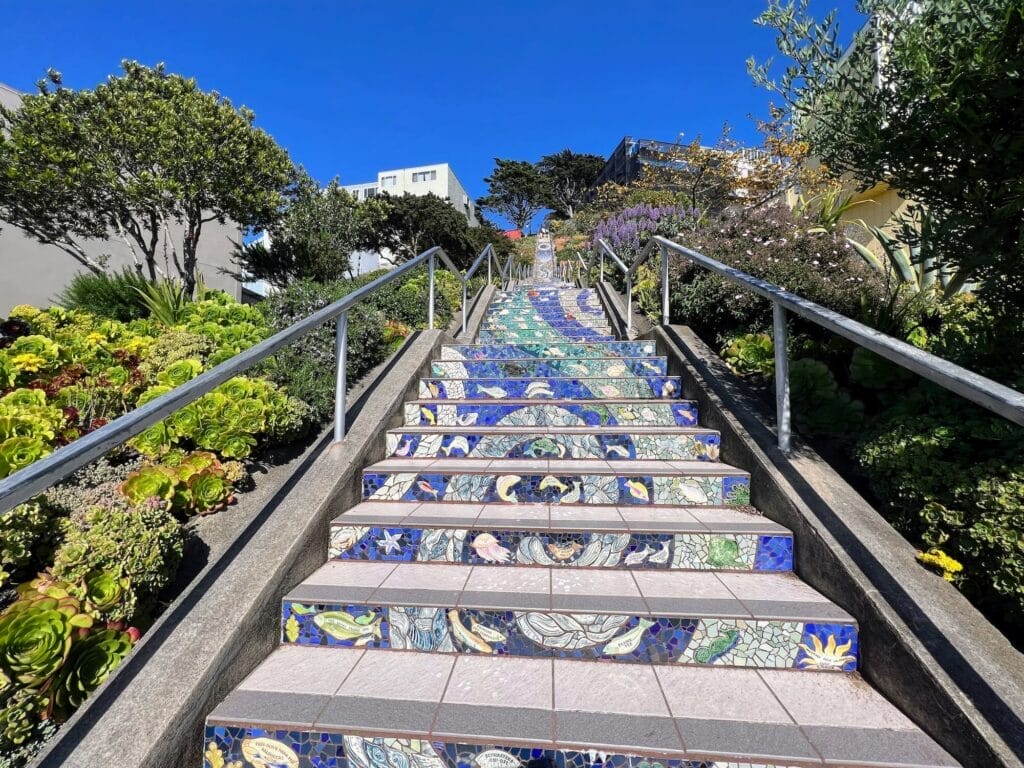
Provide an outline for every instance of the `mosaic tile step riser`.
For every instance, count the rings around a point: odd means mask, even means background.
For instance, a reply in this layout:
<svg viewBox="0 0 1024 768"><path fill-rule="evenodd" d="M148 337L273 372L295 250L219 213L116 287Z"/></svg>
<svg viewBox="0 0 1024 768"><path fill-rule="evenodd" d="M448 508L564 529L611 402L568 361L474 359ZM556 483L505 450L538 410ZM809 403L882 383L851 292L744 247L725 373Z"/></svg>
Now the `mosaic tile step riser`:
<svg viewBox="0 0 1024 768"><path fill-rule="evenodd" d="M592 333L606 335L612 335L612 328L606 323L583 323L569 322L565 323L547 322L530 322L528 323L502 323L498 324L484 323L481 327L481 333L495 335L532 333L543 333L569 336Z"/></svg>
<svg viewBox="0 0 1024 768"><path fill-rule="evenodd" d="M560 305L554 304L507 303L491 309L484 316L485 320L498 319L511 319L520 320L524 318L563 319L567 316L577 319L599 319L606 316L599 303L581 305L577 304Z"/></svg>
<svg viewBox="0 0 1024 768"><path fill-rule="evenodd" d="M685 401L668 403L652 401L648 403L627 404L575 402L559 404L506 404L485 402L460 404L410 402L405 404L404 415L405 426L492 426L497 425L520 426L668 426L693 427L699 425L696 403Z"/></svg>
<svg viewBox="0 0 1024 768"><path fill-rule="evenodd" d="M442 345L439 360L501 360L531 358L551 358L640 357L648 357L656 355L656 344L652 341L615 341L603 343L561 343L557 345L539 344L503 344L499 343L466 345Z"/></svg>
<svg viewBox="0 0 1024 768"><path fill-rule="evenodd" d="M793 541L791 536L747 534L659 533L594 533L583 531L558 532L519 530L354 526L332 525L328 555L333 559L402 562L441 562L477 565L681 570L732 570L766 572L789 572L793 566Z"/></svg>
<svg viewBox="0 0 1024 768"><path fill-rule="evenodd" d="M667 375L667 360L662 357L651 358L607 358L531 359L500 361L476 361L470 362L436 361L431 364L431 376L447 378L514 378L527 376L546 377L608 377L615 378L635 376Z"/></svg>
<svg viewBox="0 0 1024 768"><path fill-rule="evenodd" d="M542 342L550 344L559 344L567 342L591 342L616 341L615 337L608 334L595 332L588 329L567 330L563 333L547 330L521 331L493 331L481 330L479 334L479 342L484 343L525 343Z"/></svg>
<svg viewBox="0 0 1024 768"><path fill-rule="evenodd" d="M535 503L617 505L750 505L749 476L665 476L569 475L529 474L517 475L482 473L450 474L435 472L379 472L363 471L363 498L367 500L398 501L451 501L501 503Z"/></svg>
<svg viewBox="0 0 1024 768"><path fill-rule="evenodd" d="M681 390L681 379L676 376L644 376L627 378L576 378L550 377L479 379L421 379L419 387L419 397L426 399L487 399L492 400L521 399L605 400L626 398L637 399L677 398Z"/></svg>
<svg viewBox="0 0 1024 768"><path fill-rule="evenodd" d="M721 436L711 431L703 434L609 434L595 429L592 433L571 435L543 432L528 434L465 433L451 434L406 432L402 433L389 432L386 437L386 456L395 458L428 457L605 459L610 461L635 459L652 460L692 460L719 461Z"/></svg>
<svg viewBox="0 0 1024 768"><path fill-rule="evenodd" d="M547 377L560 377L575 376L588 378L601 377L618 378L638 376L665 376L668 372L668 360L662 357L574 357L567 359L537 357L530 359L508 360L476 360L470 361L436 360L430 364L430 375L438 378L457 379L493 379L518 378L526 376Z"/></svg>
<svg viewBox="0 0 1024 768"><path fill-rule="evenodd" d="M311 646L358 647L442 653L461 653L615 661L625 663L689 664L749 667L771 669L811 669L836 672L854 672L859 649L856 626L848 624L696 617L680 618L635 615L541 611L514 611L436 606L350 605L285 601L282 610L282 643Z"/></svg>
<svg viewBox="0 0 1024 768"><path fill-rule="evenodd" d="M791 763L752 764L745 762L692 760L614 753L517 747L494 744L465 744L427 740L427 735L410 733L400 737L357 735L319 730L295 731L264 727L211 724L205 730L205 768L248 768L255 765L264 768L395 768L409 766L413 768L787 768ZM245 762L253 756L258 762Z"/></svg>
<svg viewBox="0 0 1024 768"><path fill-rule="evenodd" d="M489 315L483 319L482 327L494 330L531 328L536 327L559 327L563 326L574 327L593 327L608 326L607 317L594 315L576 316L571 313L557 312L530 315L529 312L516 312L509 310L507 314Z"/></svg>

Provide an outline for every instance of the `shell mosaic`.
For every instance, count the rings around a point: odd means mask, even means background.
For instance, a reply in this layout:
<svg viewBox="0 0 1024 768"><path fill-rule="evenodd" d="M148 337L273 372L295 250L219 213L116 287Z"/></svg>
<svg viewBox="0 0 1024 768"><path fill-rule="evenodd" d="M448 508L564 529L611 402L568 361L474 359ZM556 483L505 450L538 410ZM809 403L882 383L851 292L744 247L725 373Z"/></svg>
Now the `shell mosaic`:
<svg viewBox="0 0 1024 768"><path fill-rule="evenodd" d="M484 432L446 434L442 433L390 432L386 435L386 456L398 458L424 457L523 458L555 458L623 460L689 460L718 461L720 449L720 436L716 433L639 434L607 433L595 429L587 434L545 433L540 432L508 434Z"/></svg>
<svg viewBox="0 0 1024 768"><path fill-rule="evenodd" d="M426 399L494 399L556 399L575 400L676 398L682 389L679 377L669 376L644 376L627 378L570 378L548 377L476 379L441 379L437 378L421 379L419 386L419 397Z"/></svg>
<svg viewBox="0 0 1024 768"><path fill-rule="evenodd" d="M654 356L656 352L655 341L612 341L603 343L561 343L557 345L541 344L517 344L503 343L455 345L442 345L440 356L440 360L499 360L533 358L588 358L616 356L633 358Z"/></svg>
<svg viewBox="0 0 1024 768"><path fill-rule="evenodd" d="M550 404L450 403L435 403L407 402L404 407L404 422L406 426L566 426L673 426L690 427L698 425L697 403L690 401L635 403L594 403L582 401L577 403Z"/></svg>
<svg viewBox="0 0 1024 768"><path fill-rule="evenodd" d="M703 665L812 669L824 671L855 671L859 651L856 625L807 623L796 621L654 616L617 613L583 613L530 610L513 611L442 606L350 605L287 601L282 605L282 643L311 646L375 648L445 653L473 653L535 657L618 661L626 663L680 663Z"/></svg>
<svg viewBox="0 0 1024 768"><path fill-rule="evenodd" d="M338 732L278 729L249 726L212 724L205 729L203 768L790 768L786 764L778 763L752 765L746 762L689 760L672 757L641 756L592 750L584 751L546 749L494 744L467 744L388 736L350 735Z"/></svg>
<svg viewBox="0 0 1024 768"><path fill-rule="evenodd" d="M506 475L489 473L427 472L382 472L364 471L363 476L363 499L382 501L449 501L503 503L610 504L687 506L692 505L749 505L749 476L721 475L714 476L648 475L629 476L604 474L570 475L534 474Z"/></svg>
<svg viewBox="0 0 1024 768"><path fill-rule="evenodd" d="M448 361L434 361L431 366L431 375L440 378L514 378L527 376L546 377L602 377L617 378L635 376L667 375L667 362L664 357L650 358L611 358L528 359L501 361L474 361L470 362Z"/></svg>
<svg viewBox="0 0 1024 768"><path fill-rule="evenodd" d="M793 565L793 542L790 536L749 534L653 533L562 531L555 532L522 530L346 526L336 525L331 528L329 554L332 559L408 562L413 561L460 562L475 565L535 565L557 567L619 567L631 569L742 570L765 572L791 572Z"/></svg>

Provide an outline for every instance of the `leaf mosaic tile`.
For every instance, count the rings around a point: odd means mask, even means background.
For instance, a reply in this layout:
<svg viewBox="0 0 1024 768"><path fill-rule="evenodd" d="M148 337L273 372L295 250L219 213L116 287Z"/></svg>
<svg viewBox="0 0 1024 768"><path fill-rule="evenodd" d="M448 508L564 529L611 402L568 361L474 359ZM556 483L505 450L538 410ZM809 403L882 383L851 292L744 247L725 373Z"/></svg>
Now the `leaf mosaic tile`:
<svg viewBox="0 0 1024 768"><path fill-rule="evenodd" d="M583 378L549 377L479 379L440 379L436 378L422 379L419 386L419 397L426 399L490 399L494 400L517 399L606 400L628 398L658 398L671 399L677 397L681 390L681 383L678 377L666 376L636 376L628 378Z"/></svg>
<svg viewBox="0 0 1024 768"><path fill-rule="evenodd" d="M404 404L404 421L406 425L439 426L610 426L626 425L639 426L696 426L698 419L696 403L688 401L658 402L614 402L602 403L574 402L542 403L444 403L419 401Z"/></svg>

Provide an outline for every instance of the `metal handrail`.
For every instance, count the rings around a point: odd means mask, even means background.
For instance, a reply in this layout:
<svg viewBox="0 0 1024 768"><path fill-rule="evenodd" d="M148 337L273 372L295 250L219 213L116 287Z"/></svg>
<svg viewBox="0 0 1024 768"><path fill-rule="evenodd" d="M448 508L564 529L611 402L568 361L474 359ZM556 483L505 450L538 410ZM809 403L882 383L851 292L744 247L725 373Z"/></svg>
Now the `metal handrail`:
<svg viewBox="0 0 1024 768"><path fill-rule="evenodd" d="M426 262L428 266L429 297L428 306L428 328L434 328L435 262L438 258L463 283L463 332L466 327L466 285L488 252L488 278L491 279L491 258L500 267L500 261L489 244L464 276L440 246L430 248L395 269L185 383L57 450L48 456L0 480L0 513L27 500L183 407L327 322L337 318L335 346L336 366L336 388L334 442L341 442L345 432L345 407L348 311L384 285ZM499 274L504 277L511 262L511 256Z"/></svg>
<svg viewBox="0 0 1024 768"><path fill-rule="evenodd" d="M1017 424L1024 426L1024 394L905 342L888 335L773 284L729 266L661 236L653 236L627 270L604 240L597 240L598 248L609 255L627 275L628 304L631 318L631 276L657 249L662 258L662 325L670 325L669 304L668 253L677 253L772 302L778 444L787 453L791 448L791 417L790 404L787 311L797 315L851 341L888 360Z"/></svg>

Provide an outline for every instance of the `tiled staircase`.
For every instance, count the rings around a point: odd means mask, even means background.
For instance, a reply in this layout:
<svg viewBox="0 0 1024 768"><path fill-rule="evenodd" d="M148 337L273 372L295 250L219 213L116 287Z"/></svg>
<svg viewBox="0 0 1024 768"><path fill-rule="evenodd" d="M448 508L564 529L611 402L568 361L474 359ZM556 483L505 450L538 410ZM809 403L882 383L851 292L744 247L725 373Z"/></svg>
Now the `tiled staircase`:
<svg viewBox="0 0 1024 768"><path fill-rule="evenodd" d="M497 294L475 344L447 345L420 386L420 400L406 404L404 426L386 434L388 459L364 469L364 501L335 519L330 532L330 561L283 599L280 647L208 717L206 768L347 766L351 768L583 768L594 765L652 768L833 765L955 766L943 751L858 676L858 629L852 617L794 576L792 534L750 508L749 476L719 461L719 434L699 426L696 404L678 399L682 387L649 341L615 341L594 293L548 282Z"/></svg>

